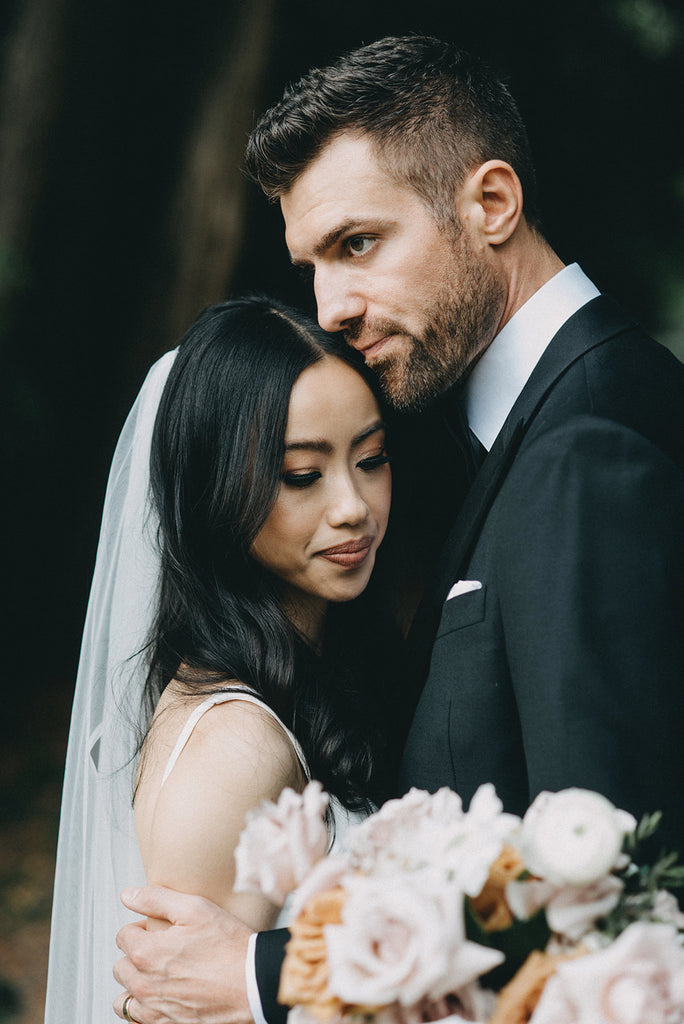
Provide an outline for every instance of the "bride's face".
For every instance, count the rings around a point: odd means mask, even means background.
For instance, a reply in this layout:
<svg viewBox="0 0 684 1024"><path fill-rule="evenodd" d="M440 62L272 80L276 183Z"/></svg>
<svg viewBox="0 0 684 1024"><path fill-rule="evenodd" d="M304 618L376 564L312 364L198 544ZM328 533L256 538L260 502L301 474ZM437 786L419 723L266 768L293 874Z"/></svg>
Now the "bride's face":
<svg viewBox="0 0 684 1024"><path fill-rule="evenodd" d="M276 503L252 545L251 555L282 580L285 606L296 621L304 609L324 609L328 602L345 602L359 595L368 583L387 524L391 495L391 474L385 448L385 429L376 400L361 376L346 363L330 355L303 371L291 391L282 468L282 480Z"/></svg>

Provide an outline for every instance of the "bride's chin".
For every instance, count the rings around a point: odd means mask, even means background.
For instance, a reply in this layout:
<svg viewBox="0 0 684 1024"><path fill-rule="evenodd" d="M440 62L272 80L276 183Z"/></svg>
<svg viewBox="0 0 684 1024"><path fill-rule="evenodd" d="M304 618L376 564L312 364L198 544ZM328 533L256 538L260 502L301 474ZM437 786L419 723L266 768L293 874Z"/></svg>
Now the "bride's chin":
<svg viewBox="0 0 684 1024"><path fill-rule="evenodd" d="M350 580L346 581L345 585L335 588L334 597L332 593L327 597L328 602L338 604L347 603L359 597L367 588L370 578L370 572L361 580Z"/></svg>

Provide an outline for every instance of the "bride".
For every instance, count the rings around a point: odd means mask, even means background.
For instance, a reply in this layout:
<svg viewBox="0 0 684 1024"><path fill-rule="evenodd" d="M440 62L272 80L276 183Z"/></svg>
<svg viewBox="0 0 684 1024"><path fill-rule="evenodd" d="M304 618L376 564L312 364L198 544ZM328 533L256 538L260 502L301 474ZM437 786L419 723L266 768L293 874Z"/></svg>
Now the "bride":
<svg viewBox="0 0 684 1024"><path fill-rule="evenodd" d="M331 833L344 827L345 817L382 799L391 769L388 704L393 628L368 584L388 522L391 482L382 416L372 383L350 349L295 311L267 299L242 299L209 308L193 325L178 349L155 366L124 429L110 479L72 718L60 830L48 977L47 1024L112 1019L114 935L126 918L117 898L123 885L146 881L205 896L257 929L271 927L277 911L260 896L233 893L235 848L248 810L288 786L299 790L313 776L334 796ZM151 432L150 514L145 512Z"/></svg>

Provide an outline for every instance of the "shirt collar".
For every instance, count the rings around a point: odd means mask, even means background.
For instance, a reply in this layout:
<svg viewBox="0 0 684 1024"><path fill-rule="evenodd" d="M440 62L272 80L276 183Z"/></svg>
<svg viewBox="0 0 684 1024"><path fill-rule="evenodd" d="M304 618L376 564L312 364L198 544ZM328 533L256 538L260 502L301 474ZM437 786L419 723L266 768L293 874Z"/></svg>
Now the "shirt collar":
<svg viewBox="0 0 684 1024"><path fill-rule="evenodd" d="M548 281L520 308L495 337L476 364L465 383L465 409L470 428L485 448L489 450L542 354L557 331L575 312L600 293L576 263L566 267Z"/></svg>

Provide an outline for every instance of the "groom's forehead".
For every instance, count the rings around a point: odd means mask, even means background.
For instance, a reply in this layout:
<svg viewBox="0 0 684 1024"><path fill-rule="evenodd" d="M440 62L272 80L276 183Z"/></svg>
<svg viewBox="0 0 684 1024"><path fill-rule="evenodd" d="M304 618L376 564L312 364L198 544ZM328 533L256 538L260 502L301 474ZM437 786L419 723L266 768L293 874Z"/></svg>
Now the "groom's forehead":
<svg viewBox="0 0 684 1024"><path fill-rule="evenodd" d="M378 216L386 219L411 203L409 197L418 195L407 185L401 185L383 166L368 136L345 134L330 141L307 165L279 200L285 224L287 244L295 263L299 261L299 249L305 250L307 258L319 254L312 249L327 249L342 231L363 230L371 219Z"/></svg>
<svg viewBox="0 0 684 1024"><path fill-rule="evenodd" d="M354 189L375 187L399 183L384 166L377 146L369 135L359 132L344 132L329 139L306 163L288 189L280 196L281 206L294 194L314 199L317 193L331 187L341 193Z"/></svg>

